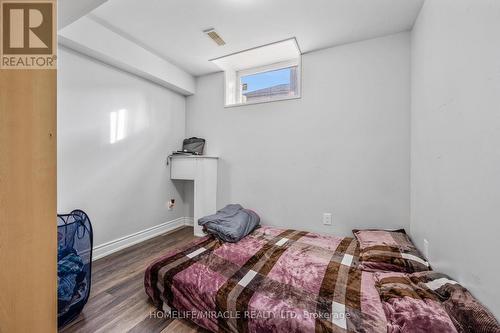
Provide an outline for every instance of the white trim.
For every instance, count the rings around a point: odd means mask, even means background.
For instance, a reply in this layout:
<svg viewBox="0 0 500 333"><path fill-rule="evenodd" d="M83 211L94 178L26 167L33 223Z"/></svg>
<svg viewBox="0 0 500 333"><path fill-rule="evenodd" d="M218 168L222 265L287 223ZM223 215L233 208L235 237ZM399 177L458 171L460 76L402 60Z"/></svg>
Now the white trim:
<svg viewBox="0 0 500 333"><path fill-rule="evenodd" d="M186 217L182 217L169 221L143 230L93 247L93 261L104 257L121 250L131 246L173 230L180 227L192 225L192 218Z"/></svg>
<svg viewBox="0 0 500 333"><path fill-rule="evenodd" d="M224 106L224 108L229 109L229 108L240 107L244 106L260 104L277 102L293 100L303 98L300 96L287 96L285 97L272 99L266 100L260 100L243 103L229 104Z"/></svg>
<svg viewBox="0 0 500 333"><path fill-rule="evenodd" d="M185 217L185 225L188 226L194 226L194 218L192 217Z"/></svg>
<svg viewBox="0 0 500 333"><path fill-rule="evenodd" d="M292 67L296 67L300 66L300 59L290 59L292 60L283 61L257 67L244 69L237 71L237 82L241 83L241 77L261 73L283 69Z"/></svg>
<svg viewBox="0 0 500 333"><path fill-rule="evenodd" d="M232 56L237 54L246 52L264 47L288 41L293 40L298 51L301 56L303 54L301 50L297 40L295 36L290 38L284 39L279 41L273 42L258 46L243 50L231 53L226 55L211 59L208 61L213 62L217 60Z"/></svg>

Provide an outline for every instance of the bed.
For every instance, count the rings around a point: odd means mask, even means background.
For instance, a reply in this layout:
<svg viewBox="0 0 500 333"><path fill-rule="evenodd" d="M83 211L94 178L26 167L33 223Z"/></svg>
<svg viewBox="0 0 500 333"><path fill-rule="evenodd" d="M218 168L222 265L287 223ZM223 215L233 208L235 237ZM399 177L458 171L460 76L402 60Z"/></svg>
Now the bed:
<svg viewBox="0 0 500 333"><path fill-rule="evenodd" d="M357 239L349 237L340 237L272 227L260 227L237 243L226 243L210 236L203 237L184 247L159 258L148 267L145 274L145 291L157 307L166 311L174 318L185 318L213 332L404 332L405 327L419 328L410 332L450 332L466 332L460 324L460 320L454 320L448 312L444 300L432 291L427 294L420 289L428 290L427 284L440 288L448 287L455 282L433 272L419 272L414 274L396 273L383 273L360 269L360 248ZM496 322L492 316L494 322L483 332L500 332ZM450 299L450 292L443 297ZM442 282L432 284L435 279Z"/></svg>

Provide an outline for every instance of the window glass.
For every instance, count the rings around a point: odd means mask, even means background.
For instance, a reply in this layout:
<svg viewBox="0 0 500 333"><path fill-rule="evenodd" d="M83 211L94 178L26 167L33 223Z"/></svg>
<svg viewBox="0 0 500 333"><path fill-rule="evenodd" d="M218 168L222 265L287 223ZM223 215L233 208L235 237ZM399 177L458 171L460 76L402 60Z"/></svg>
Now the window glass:
<svg viewBox="0 0 500 333"><path fill-rule="evenodd" d="M291 67L245 75L240 77L241 101L243 103L247 103L278 99L282 99L295 96L298 94L297 87L297 66Z"/></svg>

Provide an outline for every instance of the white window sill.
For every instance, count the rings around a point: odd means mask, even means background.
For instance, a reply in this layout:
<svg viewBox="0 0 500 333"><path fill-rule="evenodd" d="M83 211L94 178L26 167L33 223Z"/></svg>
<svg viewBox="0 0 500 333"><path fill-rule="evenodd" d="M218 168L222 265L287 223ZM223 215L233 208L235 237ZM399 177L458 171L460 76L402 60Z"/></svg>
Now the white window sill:
<svg viewBox="0 0 500 333"><path fill-rule="evenodd" d="M301 99L301 98L300 94L299 96L294 96L279 98L272 99L259 101L255 101L243 103L238 103L234 104L224 105L224 108L228 108L245 106L249 105L262 104L276 102L291 100L297 99Z"/></svg>

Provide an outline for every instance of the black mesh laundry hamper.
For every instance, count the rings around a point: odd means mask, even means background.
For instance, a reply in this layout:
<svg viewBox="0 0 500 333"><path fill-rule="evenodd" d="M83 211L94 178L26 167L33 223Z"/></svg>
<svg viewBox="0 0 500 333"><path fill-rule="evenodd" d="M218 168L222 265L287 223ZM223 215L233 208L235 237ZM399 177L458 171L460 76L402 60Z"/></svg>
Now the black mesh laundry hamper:
<svg viewBox="0 0 500 333"><path fill-rule="evenodd" d="M93 233L91 223L86 213L80 210L74 210L68 214L60 214L57 216L58 228L58 326L62 327L77 317L88 300L90 294L93 239Z"/></svg>

